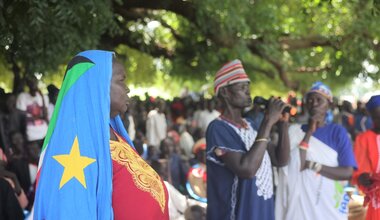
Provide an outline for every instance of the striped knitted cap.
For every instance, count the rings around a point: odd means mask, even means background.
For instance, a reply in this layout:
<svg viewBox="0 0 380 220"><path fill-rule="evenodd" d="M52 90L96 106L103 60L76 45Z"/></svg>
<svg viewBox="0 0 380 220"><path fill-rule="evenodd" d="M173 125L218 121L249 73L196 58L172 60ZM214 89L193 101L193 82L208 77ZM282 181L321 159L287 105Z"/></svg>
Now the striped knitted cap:
<svg viewBox="0 0 380 220"><path fill-rule="evenodd" d="M236 59L232 61L225 64L216 74L214 81L214 89L215 95L218 95L219 89L222 87L233 84L241 82L250 82L250 80L244 69L242 64L240 60Z"/></svg>

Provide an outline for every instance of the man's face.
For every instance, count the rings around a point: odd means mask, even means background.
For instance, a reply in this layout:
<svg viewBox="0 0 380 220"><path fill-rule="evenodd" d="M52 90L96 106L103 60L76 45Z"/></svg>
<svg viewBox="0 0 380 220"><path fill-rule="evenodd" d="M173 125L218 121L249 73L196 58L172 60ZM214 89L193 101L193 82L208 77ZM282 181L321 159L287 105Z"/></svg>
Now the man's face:
<svg viewBox="0 0 380 220"><path fill-rule="evenodd" d="M226 87L228 96L226 100L233 106L240 108L245 108L251 106L252 100L250 93L250 83L248 82L241 82Z"/></svg>
<svg viewBox="0 0 380 220"><path fill-rule="evenodd" d="M28 86L30 91L37 91L38 89L38 81L35 77L31 77L29 78L28 78L26 82L27 83L27 87Z"/></svg>
<svg viewBox="0 0 380 220"><path fill-rule="evenodd" d="M165 111L165 107L166 105L164 100L158 100L157 103L157 107L159 112L162 113Z"/></svg>
<svg viewBox="0 0 380 220"><path fill-rule="evenodd" d="M330 108L330 104L326 97L318 93L314 92L308 95L306 101L306 105L310 116L314 116L318 118L322 121L323 121L326 113L329 109Z"/></svg>

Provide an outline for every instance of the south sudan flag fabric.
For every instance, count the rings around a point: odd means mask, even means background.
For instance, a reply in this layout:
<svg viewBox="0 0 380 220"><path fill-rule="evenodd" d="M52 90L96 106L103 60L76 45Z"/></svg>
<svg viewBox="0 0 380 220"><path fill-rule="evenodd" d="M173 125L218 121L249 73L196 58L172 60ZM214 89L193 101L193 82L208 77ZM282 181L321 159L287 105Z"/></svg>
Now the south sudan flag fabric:
<svg viewBox="0 0 380 220"><path fill-rule="evenodd" d="M112 219L112 164L109 145L110 135L110 125L119 126L121 122L119 117L110 121L110 85L112 74L112 62L113 52L92 50L80 53L72 59L68 66L44 143L39 164L36 197L34 207L34 219ZM126 132L121 132L125 139L129 141Z"/></svg>

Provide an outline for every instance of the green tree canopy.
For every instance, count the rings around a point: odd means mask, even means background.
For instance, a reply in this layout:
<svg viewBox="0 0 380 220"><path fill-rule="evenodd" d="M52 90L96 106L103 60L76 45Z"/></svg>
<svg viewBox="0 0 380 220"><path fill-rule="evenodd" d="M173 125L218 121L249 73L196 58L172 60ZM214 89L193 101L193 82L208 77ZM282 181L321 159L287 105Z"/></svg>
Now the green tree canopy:
<svg viewBox="0 0 380 220"><path fill-rule="evenodd" d="M252 80L258 87L283 92L289 89L301 91L310 86L312 81L321 80L335 88L344 86L357 76L370 77L377 82L379 78L378 69L370 70L363 64L380 65L379 50L380 27L378 23L380 16L380 0L247 0L237 1L215 0L165 0L161 1L139 0L94 0L90 1L24 0L0 0L0 69L10 71L14 74L16 82L24 74L40 72L46 75L54 74L60 65L66 63L69 57L82 50L96 48L114 50L119 54L119 59L126 60L126 66L131 74L131 79L134 84L148 85L158 77L167 77L178 82L195 82L193 86L200 86L206 81L211 83L215 73L223 63L236 58L241 59Z"/></svg>

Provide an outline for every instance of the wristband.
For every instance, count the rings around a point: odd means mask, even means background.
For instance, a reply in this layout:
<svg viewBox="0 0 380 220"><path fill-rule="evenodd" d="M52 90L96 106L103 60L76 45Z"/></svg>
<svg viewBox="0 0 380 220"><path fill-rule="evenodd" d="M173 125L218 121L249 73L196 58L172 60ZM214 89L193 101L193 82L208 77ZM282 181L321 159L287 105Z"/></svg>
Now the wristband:
<svg viewBox="0 0 380 220"><path fill-rule="evenodd" d="M313 170L313 166L314 167L316 162L310 161L309 160L308 168Z"/></svg>
<svg viewBox="0 0 380 220"><path fill-rule="evenodd" d="M300 148L306 150L308 149L309 145L307 142L303 141L301 141L299 145Z"/></svg>
<svg viewBox="0 0 380 220"><path fill-rule="evenodd" d="M315 163L313 169L316 173L319 173L320 172L322 168L322 164L318 163Z"/></svg>
<svg viewBox="0 0 380 220"><path fill-rule="evenodd" d="M255 143L260 142L269 142L269 139L267 138L258 138L260 139L256 139L255 142Z"/></svg>

